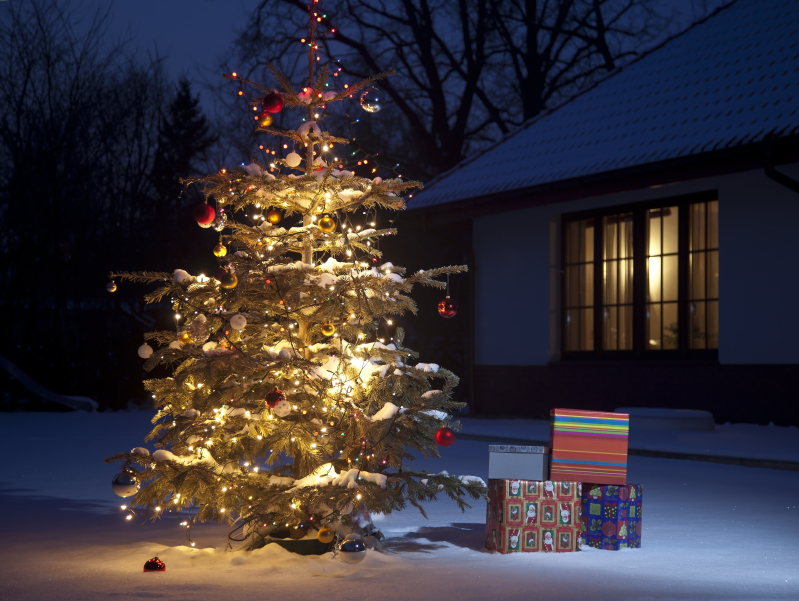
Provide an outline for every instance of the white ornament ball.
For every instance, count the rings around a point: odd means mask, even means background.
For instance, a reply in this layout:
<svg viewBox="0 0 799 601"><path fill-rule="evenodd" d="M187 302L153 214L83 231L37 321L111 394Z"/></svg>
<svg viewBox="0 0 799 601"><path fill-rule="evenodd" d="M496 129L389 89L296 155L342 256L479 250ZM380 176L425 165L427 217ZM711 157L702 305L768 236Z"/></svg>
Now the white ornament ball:
<svg viewBox="0 0 799 601"><path fill-rule="evenodd" d="M169 348L175 349L179 349L182 348L183 344L180 340L174 340L176 341L172 341L169 345Z"/></svg>
<svg viewBox="0 0 799 601"><path fill-rule="evenodd" d="M288 416L291 412L291 406L286 400L280 400L275 406L273 410L275 414L279 417L284 417Z"/></svg>
<svg viewBox="0 0 799 601"><path fill-rule="evenodd" d="M242 314L238 314L230 318L230 323L232 327L236 330L243 330L247 323L246 319Z"/></svg>
<svg viewBox="0 0 799 601"><path fill-rule="evenodd" d="M286 164L290 167L295 168L299 166L302 160L300 155L294 152L290 152L285 159Z"/></svg>
<svg viewBox="0 0 799 601"><path fill-rule="evenodd" d="M139 356L143 359L147 359L152 356L153 352L153 348L146 343L145 343L139 347L137 352Z"/></svg>

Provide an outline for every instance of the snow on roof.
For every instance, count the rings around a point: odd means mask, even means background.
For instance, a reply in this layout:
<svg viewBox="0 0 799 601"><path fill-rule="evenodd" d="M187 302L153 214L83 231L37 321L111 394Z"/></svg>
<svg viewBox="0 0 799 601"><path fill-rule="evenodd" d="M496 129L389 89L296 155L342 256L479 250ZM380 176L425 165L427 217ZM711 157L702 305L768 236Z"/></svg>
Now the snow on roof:
<svg viewBox="0 0 799 601"><path fill-rule="evenodd" d="M563 104L532 119L485 150L468 159L431 181L409 204L409 209L431 206L648 164L761 141L767 136L780 137L799 133L799 6L796 0L738 0L623 68L617 69L602 81Z"/></svg>

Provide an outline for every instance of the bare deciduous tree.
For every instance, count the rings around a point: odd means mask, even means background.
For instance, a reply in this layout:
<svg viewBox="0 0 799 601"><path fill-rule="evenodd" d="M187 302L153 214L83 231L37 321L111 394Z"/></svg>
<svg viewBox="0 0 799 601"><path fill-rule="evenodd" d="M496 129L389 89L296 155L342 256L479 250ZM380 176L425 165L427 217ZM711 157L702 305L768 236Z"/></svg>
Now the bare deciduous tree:
<svg viewBox="0 0 799 601"><path fill-rule="evenodd" d="M397 73L379 84L390 98L389 119L359 130L359 137L390 135L394 146L393 156L399 163L412 164L416 175L427 178L455 165L477 147L505 133L627 61L668 34L671 14L655 0L345 0L328 14L319 14L328 33L319 40L331 60L338 61L344 72L360 78L393 69ZM262 0L238 38L228 60L228 65L248 74L271 61L289 73L302 50L300 43L309 5L301 0Z"/></svg>

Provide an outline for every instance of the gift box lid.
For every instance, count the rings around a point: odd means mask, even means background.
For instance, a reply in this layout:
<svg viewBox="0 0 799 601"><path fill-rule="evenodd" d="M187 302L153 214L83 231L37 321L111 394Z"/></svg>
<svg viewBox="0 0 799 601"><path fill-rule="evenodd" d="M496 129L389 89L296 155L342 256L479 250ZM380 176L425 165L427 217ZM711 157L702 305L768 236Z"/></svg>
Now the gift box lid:
<svg viewBox="0 0 799 601"><path fill-rule="evenodd" d="M517 453L540 454L550 454L550 447L538 446L508 445L502 445L497 444L493 445L489 445L489 453Z"/></svg>

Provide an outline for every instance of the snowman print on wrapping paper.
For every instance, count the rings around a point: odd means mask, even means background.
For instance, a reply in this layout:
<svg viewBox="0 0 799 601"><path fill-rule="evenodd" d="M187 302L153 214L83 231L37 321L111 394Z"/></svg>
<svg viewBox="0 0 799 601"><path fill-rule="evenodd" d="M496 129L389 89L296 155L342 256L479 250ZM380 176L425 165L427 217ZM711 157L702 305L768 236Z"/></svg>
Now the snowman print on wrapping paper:
<svg viewBox="0 0 799 601"><path fill-rule="evenodd" d="M571 510L568 504L564 503L560 503L560 525L571 525Z"/></svg>
<svg viewBox="0 0 799 601"><path fill-rule="evenodd" d="M554 551L554 546L553 531L544 531L543 535L542 544L542 551Z"/></svg>
<svg viewBox="0 0 799 601"><path fill-rule="evenodd" d="M549 481L545 481L543 489L543 498L555 498L555 486L553 482Z"/></svg>
<svg viewBox="0 0 799 601"><path fill-rule="evenodd" d="M525 523L528 524L537 524L537 509L535 503L528 503L527 506L526 518Z"/></svg>

